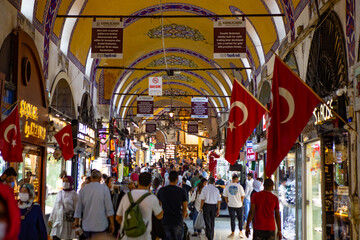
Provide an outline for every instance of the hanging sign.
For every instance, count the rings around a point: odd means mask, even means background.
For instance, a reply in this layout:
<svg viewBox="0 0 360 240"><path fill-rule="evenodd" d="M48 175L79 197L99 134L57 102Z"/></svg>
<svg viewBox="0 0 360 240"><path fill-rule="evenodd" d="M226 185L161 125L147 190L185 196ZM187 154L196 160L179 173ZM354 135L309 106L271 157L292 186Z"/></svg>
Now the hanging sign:
<svg viewBox="0 0 360 240"><path fill-rule="evenodd" d="M238 19L236 20L219 20L214 22L214 59L224 59L245 58L246 56L246 26L244 21Z"/></svg>
<svg viewBox="0 0 360 240"><path fill-rule="evenodd" d="M94 21L93 20L92 29L91 58L112 58L123 59L123 23L119 21L109 20L98 20Z"/></svg>
<svg viewBox="0 0 360 240"><path fill-rule="evenodd" d="M249 161L255 161L256 159L256 155L254 151L253 153L252 141L247 141L246 144L247 149L246 156L246 160Z"/></svg>
<svg viewBox="0 0 360 240"><path fill-rule="evenodd" d="M156 131L156 123L153 121L149 121L151 122L147 122L146 125L146 133L152 133Z"/></svg>
<svg viewBox="0 0 360 240"><path fill-rule="evenodd" d="M187 132L190 134L197 134L198 132L198 122L196 121L189 121L188 124L187 128Z"/></svg>
<svg viewBox="0 0 360 240"><path fill-rule="evenodd" d="M142 96L137 98L137 117L153 117L153 97Z"/></svg>
<svg viewBox="0 0 360 240"><path fill-rule="evenodd" d="M162 94L162 77L149 77L149 96L161 96Z"/></svg>
<svg viewBox="0 0 360 240"><path fill-rule="evenodd" d="M208 118L208 98L204 97L193 97L191 100L191 118Z"/></svg>

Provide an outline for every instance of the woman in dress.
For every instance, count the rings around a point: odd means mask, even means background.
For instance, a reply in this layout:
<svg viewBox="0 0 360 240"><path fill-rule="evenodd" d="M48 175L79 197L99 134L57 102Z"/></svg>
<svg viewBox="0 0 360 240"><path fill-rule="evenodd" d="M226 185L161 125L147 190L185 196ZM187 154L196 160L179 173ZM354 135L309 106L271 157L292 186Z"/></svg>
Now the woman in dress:
<svg viewBox="0 0 360 240"><path fill-rule="evenodd" d="M19 237L19 240L47 240L47 233L43 215L40 205L38 203L34 203L35 196L34 185L26 183L20 187L18 207L20 208L21 220L21 225Z"/></svg>
<svg viewBox="0 0 360 240"><path fill-rule="evenodd" d="M66 239L71 239L76 238L75 231L72 227L73 222L72 217L74 213L76 206L78 197L77 193L73 189L73 178L70 176L65 176L63 179L63 190L59 191L57 195L53 210L50 215L48 223L51 228L50 236L55 240Z"/></svg>

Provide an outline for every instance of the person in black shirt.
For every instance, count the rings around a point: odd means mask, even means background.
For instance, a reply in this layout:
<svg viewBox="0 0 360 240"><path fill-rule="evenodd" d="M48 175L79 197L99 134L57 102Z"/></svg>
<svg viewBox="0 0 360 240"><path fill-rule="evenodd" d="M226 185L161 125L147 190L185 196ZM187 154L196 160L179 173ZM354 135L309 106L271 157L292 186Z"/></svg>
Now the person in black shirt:
<svg viewBox="0 0 360 240"><path fill-rule="evenodd" d="M184 176L182 179L182 188L185 189L187 196L187 201L189 197L189 191L192 189L191 186L190 186L186 184L187 180L186 176L185 178Z"/></svg>
<svg viewBox="0 0 360 240"><path fill-rule="evenodd" d="M169 175L169 179L170 183L169 185L160 189L157 195L161 203L164 212L164 216L162 222L166 235L165 240L182 240L184 232L183 225L183 219L187 217L187 195L185 190L177 186L178 180L178 173L175 171L171 171Z"/></svg>

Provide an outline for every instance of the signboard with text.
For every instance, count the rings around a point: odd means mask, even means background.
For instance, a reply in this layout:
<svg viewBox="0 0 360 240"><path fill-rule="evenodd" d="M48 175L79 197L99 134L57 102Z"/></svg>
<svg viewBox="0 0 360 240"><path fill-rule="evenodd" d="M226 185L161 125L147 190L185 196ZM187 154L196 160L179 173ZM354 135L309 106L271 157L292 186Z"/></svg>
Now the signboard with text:
<svg viewBox="0 0 360 240"><path fill-rule="evenodd" d="M219 20L214 22L214 59L225 59L246 58L246 28L245 21L237 19L235 20Z"/></svg>
<svg viewBox="0 0 360 240"><path fill-rule="evenodd" d="M247 151L246 154L246 160L249 161L255 161L256 159L256 155L254 151L253 153L253 150L252 141L247 141L246 144Z"/></svg>
<svg viewBox="0 0 360 240"><path fill-rule="evenodd" d="M198 134L198 122L196 121L189 121L188 124L187 128L187 132L190 134Z"/></svg>
<svg viewBox="0 0 360 240"><path fill-rule="evenodd" d="M162 77L149 77L149 96L161 96L162 94Z"/></svg>
<svg viewBox="0 0 360 240"><path fill-rule="evenodd" d="M152 133L156 131L156 123L154 122L147 122L146 125L146 133Z"/></svg>
<svg viewBox="0 0 360 240"><path fill-rule="evenodd" d="M93 20L92 29L91 58L112 58L123 59L123 23L117 20L98 20L94 21Z"/></svg>
<svg viewBox="0 0 360 240"><path fill-rule="evenodd" d="M137 117L153 117L153 97L142 96L137 98Z"/></svg>
<svg viewBox="0 0 360 240"><path fill-rule="evenodd" d="M193 97L191 100L191 118L208 118L208 98L204 97Z"/></svg>

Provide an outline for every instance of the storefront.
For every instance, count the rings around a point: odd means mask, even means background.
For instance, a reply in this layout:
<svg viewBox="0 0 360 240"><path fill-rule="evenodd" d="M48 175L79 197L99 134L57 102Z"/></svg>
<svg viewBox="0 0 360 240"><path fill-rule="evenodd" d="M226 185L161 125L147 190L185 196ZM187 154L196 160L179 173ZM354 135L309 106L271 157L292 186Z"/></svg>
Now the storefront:
<svg viewBox="0 0 360 240"><path fill-rule="evenodd" d="M46 196L45 176L46 172L46 142L48 118L48 112L44 78L40 59L35 45L31 37L26 33L22 31L15 31L14 36L16 44L17 54L15 63L14 63L16 71L15 79L17 79L16 92L19 109L20 124L23 154L23 162L19 163L12 163L9 165L14 167L18 174L17 178L19 186L26 181L34 184L36 196L35 199L43 206ZM15 192L19 191L18 187Z"/></svg>
<svg viewBox="0 0 360 240"><path fill-rule="evenodd" d="M82 123L77 120L73 120L71 124L72 124L72 130L74 150L75 155L72 160L71 171L71 175L74 179L75 185L75 189L79 191L82 181L82 176L86 175L90 175L91 165L91 161L94 160L95 135L95 130L87 125Z"/></svg>

